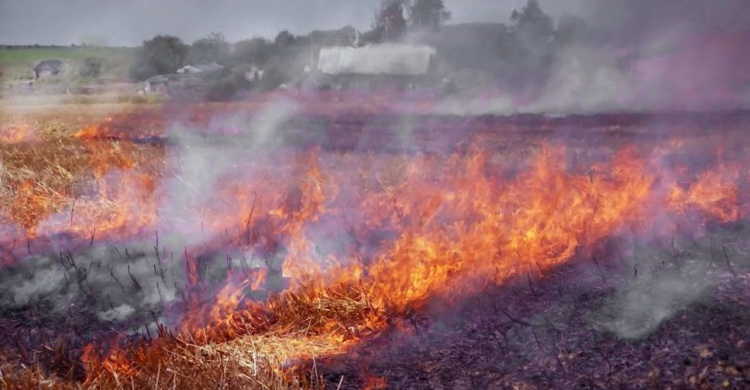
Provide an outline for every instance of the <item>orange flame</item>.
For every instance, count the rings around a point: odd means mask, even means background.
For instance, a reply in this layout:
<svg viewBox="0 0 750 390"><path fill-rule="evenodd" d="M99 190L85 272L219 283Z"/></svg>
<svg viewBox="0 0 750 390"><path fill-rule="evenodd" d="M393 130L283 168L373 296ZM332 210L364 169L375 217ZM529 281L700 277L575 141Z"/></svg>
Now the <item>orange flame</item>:
<svg viewBox="0 0 750 390"><path fill-rule="evenodd" d="M630 149L621 150L606 163L589 164L585 173L569 168L564 147L544 145L524 165L482 149L477 143L466 154L457 153L447 158L428 155L399 156L347 155L322 156L319 150L300 154L296 161L270 159L279 166L270 174L245 175L235 172L220 179L211 202L186 205L201 216L200 227L216 233L205 246L214 248L224 245L240 247L258 258L269 252L284 258L281 265L268 261L265 267L228 273L227 283L207 306L203 306L199 260L187 247L184 254L188 286L188 308L180 330L198 343L222 342L250 334L317 335L342 348L369 334L376 334L389 326L385 316L423 310L431 300L452 301L526 273L540 273L591 252L603 240L625 229L649 231L656 214L678 219L695 210L725 223L739 219L738 169L725 162L693 178L687 170L676 173L680 180L669 179L653 164ZM26 223L30 235L52 235L62 231L88 237L94 227L100 236L128 238L164 224L182 228L185 223L160 220L159 169L146 169L135 144L93 141L102 131L101 127L83 128L76 136L85 140L98 202L81 200L66 220L41 225ZM101 350L88 346L83 356L91 378L104 372L133 375L132 357L114 347L102 358ZM272 297L268 303L248 302L245 293L266 288L272 278L291 278L290 292ZM33 190L33 182L19 182L14 200L18 216L25 207L51 201ZM288 309L291 304L327 314L303 331L279 317L302 315ZM357 323L347 323L326 309L326 300L335 294L346 299L358 313L347 312ZM373 378L372 388L386 385ZM687 186L676 185L681 180L690 182Z"/></svg>

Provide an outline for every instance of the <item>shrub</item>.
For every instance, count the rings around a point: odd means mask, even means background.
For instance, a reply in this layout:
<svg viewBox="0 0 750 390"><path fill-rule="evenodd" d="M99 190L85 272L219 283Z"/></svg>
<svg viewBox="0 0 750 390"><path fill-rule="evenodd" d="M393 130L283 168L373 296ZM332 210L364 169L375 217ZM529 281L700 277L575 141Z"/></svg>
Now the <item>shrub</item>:
<svg viewBox="0 0 750 390"><path fill-rule="evenodd" d="M92 57L84 59L83 63L79 69L79 76L86 78L96 78L100 76L105 63L104 58Z"/></svg>

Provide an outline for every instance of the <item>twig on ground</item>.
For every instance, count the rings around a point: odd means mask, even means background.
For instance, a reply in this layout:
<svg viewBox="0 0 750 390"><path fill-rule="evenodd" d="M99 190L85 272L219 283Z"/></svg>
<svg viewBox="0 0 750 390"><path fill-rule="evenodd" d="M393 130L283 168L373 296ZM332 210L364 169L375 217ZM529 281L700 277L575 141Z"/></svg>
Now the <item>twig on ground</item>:
<svg viewBox="0 0 750 390"><path fill-rule="evenodd" d="M517 319L512 316L507 312L505 310L495 307L499 310L513 322L519 324L523 326L529 327L533 326L531 324L525 321Z"/></svg>
<svg viewBox="0 0 750 390"><path fill-rule="evenodd" d="M722 246L722 250L726 261L727 266L730 271L735 279L737 276L737 274L733 268L730 261L727 251L725 246Z"/></svg>
<svg viewBox="0 0 750 390"><path fill-rule="evenodd" d="M607 281L605 276L603 272L596 256L595 255L591 257L597 267L599 273L601 277L605 284L607 284Z"/></svg>
<svg viewBox="0 0 750 390"><path fill-rule="evenodd" d="M530 273L527 273L527 277L530 289L531 289L533 295L536 296L537 296L537 294L533 286Z"/></svg>

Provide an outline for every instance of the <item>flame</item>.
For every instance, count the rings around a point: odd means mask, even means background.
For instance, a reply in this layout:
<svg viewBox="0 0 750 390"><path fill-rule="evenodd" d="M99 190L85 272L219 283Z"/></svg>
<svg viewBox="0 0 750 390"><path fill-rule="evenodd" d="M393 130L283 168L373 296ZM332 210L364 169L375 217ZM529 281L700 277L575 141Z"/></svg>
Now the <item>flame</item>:
<svg viewBox="0 0 750 390"><path fill-rule="evenodd" d="M739 220L739 208L737 184L740 176L738 167L728 167L722 164L716 171L704 172L686 190L676 186L672 187L668 197L669 209L679 215L685 215L686 209L685 204L697 207L722 222L733 222Z"/></svg>
<svg viewBox="0 0 750 390"><path fill-rule="evenodd" d="M117 122L109 121L103 125L84 128L75 135L85 148L88 171L97 193L74 202L69 213L55 220L52 204L70 194L59 188L56 195L42 192L34 181L17 181L8 217L26 228L28 237L52 236L63 231L81 237L97 236L126 240L167 225L189 234L201 232L205 240L184 249L187 306L178 335L196 344L227 343L245 337L271 335L301 342L327 343L326 353L343 353L357 341L381 333L393 323L392 318L424 310L431 301L450 302L529 273L540 274L575 258L589 256L604 239L626 229L660 234L656 216L678 220L694 212L725 223L739 219L738 168L724 161L696 175L687 169L667 172L638 150L625 147L607 161L571 168L563 145L542 145L527 158L497 155L480 140L470 144L467 151L446 157L431 155L326 154L319 149L259 158L246 172L232 171L217 180L211 197L190 199L188 221L171 221L159 211L170 198L161 191L167 164L149 161L164 158L163 149L153 149L144 157L140 145L100 140ZM83 359L88 371L87 384L102 375L131 376L166 344L157 343L140 348L121 349L116 345L106 350L93 344L86 348ZM207 298L197 252L227 247L239 248L251 258L266 260L264 265L246 270L230 270L221 291ZM271 295L267 302L249 301L247 294L267 289L280 280L289 280L286 292ZM45 210L47 219L20 219L28 210ZM365 385L377 389L386 384L374 377Z"/></svg>
<svg viewBox="0 0 750 390"><path fill-rule="evenodd" d="M33 141L37 139L33 126L26 121L20 118L14 118L9 121L0 127L0 143L11 144Z"/></svg>
<svg viewBox="0 0 750 390"><path fill-rule="evenodd" d="M386 378L370 374L365 377L363 385L363 389L370 390L381 390L387 388L387 382Z"/></svg>

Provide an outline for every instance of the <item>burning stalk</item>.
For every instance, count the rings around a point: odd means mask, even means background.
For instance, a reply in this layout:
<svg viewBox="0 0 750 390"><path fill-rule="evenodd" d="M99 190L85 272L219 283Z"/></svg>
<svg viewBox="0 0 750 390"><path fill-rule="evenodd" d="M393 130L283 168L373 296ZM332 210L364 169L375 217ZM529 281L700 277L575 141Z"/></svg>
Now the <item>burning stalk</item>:
<svg viewBox="0 0 750 390"><path fill-rule="evenodd" d="M245 228L246 236L246 244L250 246L250 224L255 208L257 197L257 193L253 192L254 197L250 212L248 217L247 220Z"/></svg>

